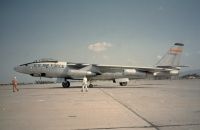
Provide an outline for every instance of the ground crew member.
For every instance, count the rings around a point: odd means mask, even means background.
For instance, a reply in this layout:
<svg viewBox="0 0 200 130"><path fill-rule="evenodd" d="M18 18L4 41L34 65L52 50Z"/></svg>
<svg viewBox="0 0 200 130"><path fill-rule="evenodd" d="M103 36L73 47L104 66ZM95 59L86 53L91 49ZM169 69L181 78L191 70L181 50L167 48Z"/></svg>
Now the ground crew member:
<svg viewBox="0 0 200 130"><path fill-rule="evenodd" d="M80 91L84 92L84 89L87 93L88 91L87 84L87 80L86 76L84 76L82 86L82 90Z"/></svg>
<svg viewBox="0 0 200 130"><path fill-rule="evenodd" d="M20 90L17 88L17 80L15 76L14 79L12 81L13 88L13 92L15 92L15 90L18 91Z"/></svg>

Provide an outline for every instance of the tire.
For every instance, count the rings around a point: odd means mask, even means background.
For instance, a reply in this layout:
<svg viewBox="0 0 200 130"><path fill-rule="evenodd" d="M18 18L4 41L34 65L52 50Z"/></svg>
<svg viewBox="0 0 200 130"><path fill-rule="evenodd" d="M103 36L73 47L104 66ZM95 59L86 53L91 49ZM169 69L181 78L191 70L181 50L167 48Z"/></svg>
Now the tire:
<svg viewBox="0 0 200 130"><path fill-rule="evenodd" d="M87 87L92 88L94 87L93 84L88 84L90 85Z"/></svg>
<svg viewBox="0 0 200 130"><path fill-rule="evenodd" d="M127 82L120 82L120 84L119 82L120 86L127 86Z"/></svg>
<svg viewBox="0 0 200 130"><path fill-rule="evenodd" d="M70 82L68 81L64 82L62 82L63 89L64 88L69 88L70 86Z"/></svg>
<svg viewBox="0 0 200 130"><path fill-rule="evenodd" d="M62 87L65 88L65 82L62 82Z"/></svg>
<svg viewBox="0 0 200 130"><path fill-rule="evenodd" d="M70 82L68 80L66 83L66 88L69 88L70 86Z"/></svg>

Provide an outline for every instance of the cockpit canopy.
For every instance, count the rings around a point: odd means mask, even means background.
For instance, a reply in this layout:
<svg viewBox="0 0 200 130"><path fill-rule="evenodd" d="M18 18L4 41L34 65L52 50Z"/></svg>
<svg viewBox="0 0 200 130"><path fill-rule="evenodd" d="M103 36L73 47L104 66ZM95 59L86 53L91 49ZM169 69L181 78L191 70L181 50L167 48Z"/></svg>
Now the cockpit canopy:
<svg viewBox="0 0 200 130"><path fill-rule="evenodd" d="M59 61L54 59L48 58L43 58L41 59L33 61L36 63L49 62L55 62L55 63Z"/></svg>
<svg viewBox="0 0 200 130"><path fill-rule="evenodd" d="M30 64L37 63L43 63L47 62L56 63L59 61L57 60L56 60L49 58L41 58L43 59L36 60L33 62L26 63L24 64L19 65L22 66L26 66Z"/></svg>

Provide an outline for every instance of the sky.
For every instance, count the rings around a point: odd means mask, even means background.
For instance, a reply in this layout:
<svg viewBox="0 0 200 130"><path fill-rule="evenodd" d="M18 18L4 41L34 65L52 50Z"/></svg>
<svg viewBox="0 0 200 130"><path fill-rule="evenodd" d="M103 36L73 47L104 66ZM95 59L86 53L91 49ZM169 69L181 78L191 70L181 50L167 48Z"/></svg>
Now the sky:
<svg viewBox="0 0 200 130"><path fill-rule="evenodd" d="M200 0L0 0L0 83L9 83L15 75L20 82L27 82L39 79L26 75L17 73L12 69L17 65L33 61L37 59L46 58L51 58L66 61L86 63L92 63L143 66L153 66L159 59L173 44L177 42L185 44L183 54L181 58L181 64L188 65L193 69L200 69L200 7Z"/></svg>

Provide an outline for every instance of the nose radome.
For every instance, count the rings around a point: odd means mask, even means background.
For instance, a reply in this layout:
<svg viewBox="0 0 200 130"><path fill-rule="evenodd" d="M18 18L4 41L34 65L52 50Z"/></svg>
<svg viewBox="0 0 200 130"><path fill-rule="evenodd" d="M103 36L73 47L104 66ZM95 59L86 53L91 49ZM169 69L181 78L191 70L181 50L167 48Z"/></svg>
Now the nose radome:
<svg viewBox="0 0 200 130"><path fill-rule="evenodd" d="M21 71L20 70L19 66L15 66L17 67L14 67L14 70L17 72Z"/></svg>
<svg viewBox="0 0 200 130"><path fill-rule="evenodd" d="M17 71L17 67L18 66L14 67L14 70Z"/></svg>
<svg viewBox="0 0 200 130"><path fill-rule="evenodd" d="M15 72L17 69L17 67L14 67Z"/></svg>

